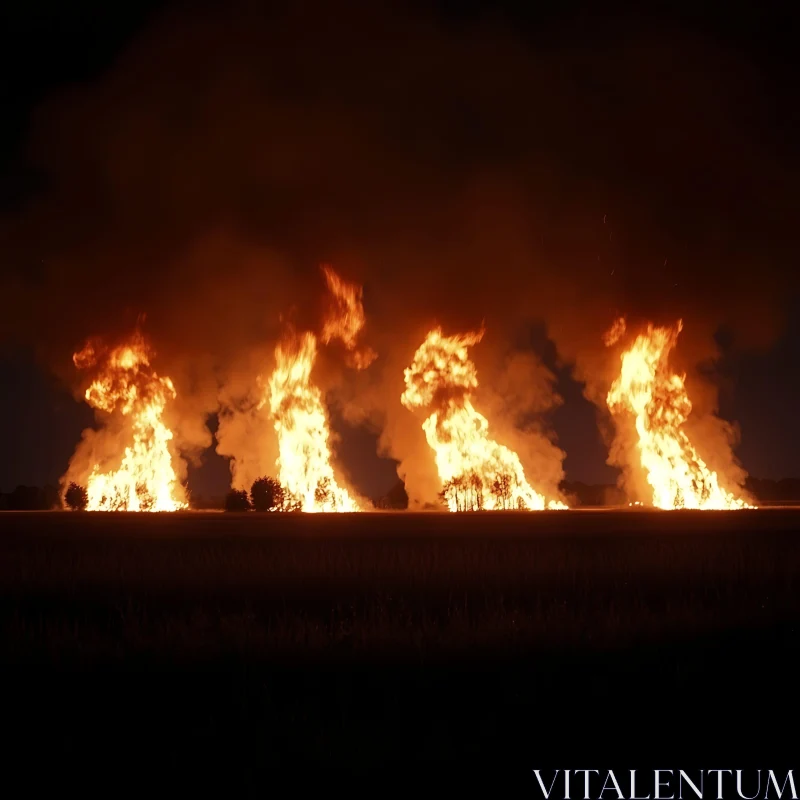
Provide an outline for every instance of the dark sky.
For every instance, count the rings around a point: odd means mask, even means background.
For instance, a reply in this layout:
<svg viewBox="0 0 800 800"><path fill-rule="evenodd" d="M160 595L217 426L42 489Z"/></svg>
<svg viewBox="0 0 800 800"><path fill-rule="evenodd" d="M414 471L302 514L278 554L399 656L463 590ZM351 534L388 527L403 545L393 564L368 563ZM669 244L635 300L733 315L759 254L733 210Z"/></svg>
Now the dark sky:
<svg viewBox="0 0 800 800"><path fill-rule="evenodd" d="M685 355L689 368L715 357L714 394L722 417L738 423L742 441L736 452L748 473L765 478L797 477L799 331L798 327L796 209L798 119L795 11L776 12L762 3L716 4L674 3L644 14L633 4L474 2L406 3L386 14L350 4L340 15L324 11L325 4L275 4L275 18L256 4L70 3L6 3L0 13L0 257L3 291L0 489L57 481L92 413L74 398L68 354L87 335L115 333L146 310L158 350L180 381L193 381L192 411L200 418L214 409L202 377L206 353L219 374L264 337L270 315L297 301L312 267L332 257L365 286L366 308L386 324L375 335L395 373L430 317L461 328L487 321L487 371L509 341L545 325L531 346L556 375L561 404L551 416L568 479L609 483L615 479L585 387L603 385L593 346L600 330L617 311L650 320L686 318ZM355 430L338 418L341 458L361 491L374 495L392 485L395 462L375 456L376 432L395 412L375 387L370 427ZM202 467L190 471L190 487L199 493L222 493L228 467L210 450ZM269 248L270 269L249 266L254 248ZM402 444L390 442L391 454L405 458ZM343 407L355 400L339 387Z"/></svg>

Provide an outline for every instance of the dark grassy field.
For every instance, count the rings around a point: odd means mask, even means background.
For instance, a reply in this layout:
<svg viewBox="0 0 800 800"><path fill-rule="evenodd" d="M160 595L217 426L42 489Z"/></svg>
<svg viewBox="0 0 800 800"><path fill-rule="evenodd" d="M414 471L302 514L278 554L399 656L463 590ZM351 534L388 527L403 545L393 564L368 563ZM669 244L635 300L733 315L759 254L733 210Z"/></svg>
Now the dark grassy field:
<svg viewBox="0 0 800 800"><path fill-rule="evenodd" d="M263 795L281 774L297 789L305 783L385 786L436 774L446 785L519 782L533 793L531 768L794 766L800 618L800 511L772 509L737 513L568 512L455 515L376 514L323 516L195 513L162 515L8 513L0 516L0 652L5 768L24 774L26 782L116 795L125 789Z"/></svg>

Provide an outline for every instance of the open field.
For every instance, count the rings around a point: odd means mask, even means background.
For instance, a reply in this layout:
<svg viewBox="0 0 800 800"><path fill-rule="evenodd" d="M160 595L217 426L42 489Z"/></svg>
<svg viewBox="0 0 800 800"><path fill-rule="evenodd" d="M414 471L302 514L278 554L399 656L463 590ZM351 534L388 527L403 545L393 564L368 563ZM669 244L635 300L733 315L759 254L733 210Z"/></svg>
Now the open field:
<svg viewBox="0 0 800 800"><path fill-rule="evenodd" d="M160 515L9 513L0 515L0 652L3 723L14 739L13 766L43 758L48 763L91 763L93 777L124 771L127 781L153 782L157 769L182 789L260 790L272 780L268 769L291 768L296 782L323 768L331 781L341 772L388 770L395 778L438 766L445 781L477 780L476 770L486 770L492 782L513 777L528 780L533 767L633 766L774 766L794 757L794 738L782 732L795 719L800 595L800 510L773 509L726 513L607 511L487 514L240 515L216 513ZM67 787L74 776L48 770L33 774Z"/></svg>

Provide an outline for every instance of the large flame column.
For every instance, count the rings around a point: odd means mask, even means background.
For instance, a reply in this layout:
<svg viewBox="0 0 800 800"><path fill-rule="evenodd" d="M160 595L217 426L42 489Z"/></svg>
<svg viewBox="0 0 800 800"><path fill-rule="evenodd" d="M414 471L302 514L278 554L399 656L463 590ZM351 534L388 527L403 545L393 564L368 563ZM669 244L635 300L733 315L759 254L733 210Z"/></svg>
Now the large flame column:
<svg viewBox="0 0 800 800"><path fill-rule="evenodd" d="M324 406L322 392L312 381L312 371L317 355L318 340L315 334L307 331L301 334L288 330L275 349L276 367L266 383L267 391L258 408L268 405L278 438L279 450L277 465L279 482L288 496L289 502L305 512L349 512L361 510L359 504L337 479L332 464L329 420ZM321 267L331 299L331 306L322 326L322 342L327 345L336 340L341 341L347 353L347 364L357 369L365 369L377 355L369 348L359 347L358 338L365 324L361 286L344 281L328 264Z"/></svg>
<svg viewBox="0 0 800 800"><path fill-rule="evenodd" d="M141 333L137 331L128 342L110 350L92 341L72 357L77 369L92 371L95 376L85 393L85 399L94 408L109 415L117 415L118 426L104 428L95 436L103 441L103 463L94 462L88 475L77 475L73 465L81 449L80 445L64 481L85 482L88 500L87 511L175 511L186 507L184 490L177 480L170 451L173 434L162 418L167 404L176 398L176 391L170 378L159 376L150 365L151 353ZM119 463L118 468L110 469L104 464Z"/></svg>
<svg viewBox="0 0 800 800"><path fill-rule="evenodd" d="M471 392L478 386L477 371L468 354L468 348L481 340L483 331L445 337L440 327L430 331L415 355L412 365L405 370L405 389L400 400L408 409L432 409L422 425L428 443L434 453L438 472L443 486L443 497L450 511L516 509L538 510L567 508L559 500L548 500L532 488L527 481L518 454L489 437L489 421L474 408Z"/></svg>
<svg viewBox="0 0 800 800"><path fill-rule="evenodd" d="M321 390L311 382L311 372L316 356L316 337L308 332L300 336L290 336L276 347L276 368L269 380L269 404L279 442L279 481L289 495L300 503L301 510L307 512L336 512L359 511L358 506L345 489L338 486L331 463L328 420L323 403Z"/></svg>
<svg viewBox="0 0 800 800"><path fill-rule="evenodd" d="M670 371L668 359L682 329L682 320L672 327L657 327L650 324L621 355L621 369L607 396L608 407L619 420L627 415L633 418L641 466L652 489L652 504L660 509L740 509L750 507L746 502L721 486L717 473L709 469L689 439L682 427L693 409L685 387L685 377ZM615 344L625 333L624 320L617 320L605 338L607 346Z"/></svg>

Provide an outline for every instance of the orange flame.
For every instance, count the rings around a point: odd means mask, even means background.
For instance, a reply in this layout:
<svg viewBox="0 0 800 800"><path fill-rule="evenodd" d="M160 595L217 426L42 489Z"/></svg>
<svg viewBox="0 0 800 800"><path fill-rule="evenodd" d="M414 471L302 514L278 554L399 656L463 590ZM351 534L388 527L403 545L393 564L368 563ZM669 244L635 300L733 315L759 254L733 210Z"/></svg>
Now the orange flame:
<svg viewBox="0 0 800 800"><path fill-rule="evenodd" d="M626 332L627 326L625 317L619 317L612 325L609 329L603 336L603 342L608 347L612 346L618 342Z"/></svg>
<svg viewBox="0 0 800 800"><path fill-rule="evenodd" d="M669 353L675 345L682 326L680 319L674 327L656 327L651 324L621 356L621 372L608 393L607 404L613 414L620 415L626 412L634 415L642 468L653 491L653 506L663 509L737 509L753 507L721 487L716 472L710 470L695 449L682 427L692 409L684 384L685 376L670 371L668 364ZM607 344L616 341L624 330L624 322L617 321L612 329L618 331L618 336L607 335Z"/></svg>
<svg viewBox="0 0 800 800"><path fill-rule="evenodd" d="M344 488L338 487L330 461L329 427L320 389L311 382L311 372L316 356L316 337L308 332L300 336L288 336L276 348L276 368L269 380L269 403L279 441L279 481L286 491L300 503L301 510L307 512L343 512L360 510Z"/></svg>
<svg viewBox="0 0 800 800"><path fill-rule="evenodd" d="M268 400L279 442L278 470L280 483L303 512L351 512L362 510L345 488L339 486L331 462L329 424L320 389L312 382L311 374L317 352L317 338L308 331L299 336L290 330L276 348L276 367L268 382ZM360 287L343 281L329 266L322 266L324 276L335 301L333 309L323 324L322 339L325 344L336 338L341 339L349 353L351 365L361 369L369 365L377 355L369 348L357 350L357 338L365 323ZM268 402L265 396L259 407Z"/></svg>
<svg viewBox="0 0 800 800"><path fill-rule="evenodd" d="M334 301L334 307L323 325L322 338L323 343L328 344L334 339L341 339L348 352L348 363L357 369L365 369L373 362L377 355L371 348L357 348L357 338L366 323L362 300L363 290L361 286L343 281L329 265L323 265L321 268Z"/></svg>
<svg viewBox="0 0 800 800"><path fill-rule="evenodd" d="M471 393L478 385L476 368L468 355L468 348L482 340L483 331L445 337L439 327L429 332L424 342L417 351L411 366L405 370L405 389L400 400L408 409L435 408L422 425L429 445L434 451L438 472L444 487L444 494L450 511L469 509L493 510L515 508L534 510L567 508L558 500L547 500L528 485L518 454L488 437L488 420L473 407Z"/></svg>
<svg viewBox="0 0 800 800"><path fill-rule="evenodd" d="M177 397L172 381L166 377L159 377L150 365L148 348L142 335L137 331L128 343L107 351L90 342L73 356L74 365L80 370L97 368L99 372L85 392L85 398L92 407L110 414L116 411L131 422L125 429L132 442L125 447L124 440L120 441L121 461L119 469L104 472L96 462L86 482L88 501L87 509L95 511L174 511L188 506L180 498L184 496L184 490L177 481L169 448L173 435L162 419L167 403Z"/></svg>

